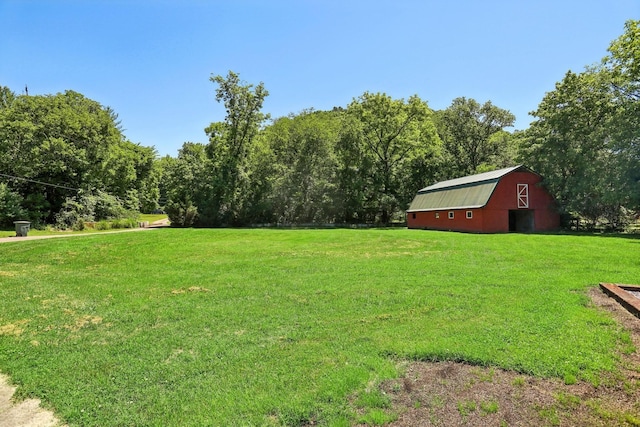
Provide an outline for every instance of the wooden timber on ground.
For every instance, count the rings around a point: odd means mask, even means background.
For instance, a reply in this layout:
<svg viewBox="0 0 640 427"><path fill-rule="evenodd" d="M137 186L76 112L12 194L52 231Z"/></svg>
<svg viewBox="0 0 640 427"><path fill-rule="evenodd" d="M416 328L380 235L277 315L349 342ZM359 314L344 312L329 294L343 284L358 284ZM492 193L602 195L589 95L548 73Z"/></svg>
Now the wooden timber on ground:
<svg viewBox="0 0 640 427"><path fill-rule="evenodd" d="M628 291L635 292L640 292L640 285L619 284L607 283L600 283L600 287L606 294L615 299L631 313L640 319L640 299Z"/></svg>

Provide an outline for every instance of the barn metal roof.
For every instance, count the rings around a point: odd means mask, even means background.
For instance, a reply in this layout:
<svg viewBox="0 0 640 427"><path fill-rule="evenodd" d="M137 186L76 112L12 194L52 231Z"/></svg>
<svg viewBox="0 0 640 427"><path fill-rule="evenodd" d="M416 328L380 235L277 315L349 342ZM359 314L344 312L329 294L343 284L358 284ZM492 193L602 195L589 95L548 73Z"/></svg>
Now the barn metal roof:
<svg viewBox="0 0 640 427"><path fill-rule="evenodd" d="M523 167L522 165L512 167L440 182L424 188L420 190L413 200L407 212L438 210L463 209L479 208L485 206L492 194L499 180L507 174Z"/></svg>

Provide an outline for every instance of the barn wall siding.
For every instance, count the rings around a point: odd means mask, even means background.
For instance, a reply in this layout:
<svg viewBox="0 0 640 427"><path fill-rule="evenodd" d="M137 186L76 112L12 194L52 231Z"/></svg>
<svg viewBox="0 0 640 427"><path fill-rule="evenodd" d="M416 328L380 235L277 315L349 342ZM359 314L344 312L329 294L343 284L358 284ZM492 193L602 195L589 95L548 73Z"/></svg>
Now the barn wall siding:
<svg viewBox="0 0 640 427"><path fill-rule="evenodd" d="M409 213L407 219L408 228L419 228L441 230L475 232L479 232L483 227L483 212L479 209L467 209L463 210L445 210L421 212ZM466 211L472 211L472 216L471 220L466 218ZM454 212L454 218L449 220L448 216L448 212ZM436 214L439 214L439 218L436 218ZM416 219L412 218L415 213Z"/></svg>
<svg viewBox="0 0 640 427"><path fill-rule="evenodd" d="M546 199L545 197L548 193L538 184L541 180L540 176L527 172L512 172L501 179L485 208L489 210L495 209L502 210L514 210L518 209L518 205L517 184L529 184L529 209L538 209L542 205L546 205Z"/></svg>
<svg viewBox="0 0 640 427"><path fill-rule="evenodd" d="M484 208L485 220L481 232L488 233L494 233L509 232L509 209L492 209Z"/></svg>
<svg viewBox="0 0 640 427"><path fill-rule="evenodd" d="M560 225L560 218L556 208L555 203L552 197L541 184L542 178L535 173L515 171L503 177L498 184L494 193L484 209L490 210L492 209L501 210L506 217L506 228L501 229L500 231L508 232L508 210L519 210L518 205L517 184L529 184L529 210L533 210L534 214L534 231L547 231L558 229ZM495 232L487 230L485 232ZM499 219L505 219L503 216Z"/></svg>

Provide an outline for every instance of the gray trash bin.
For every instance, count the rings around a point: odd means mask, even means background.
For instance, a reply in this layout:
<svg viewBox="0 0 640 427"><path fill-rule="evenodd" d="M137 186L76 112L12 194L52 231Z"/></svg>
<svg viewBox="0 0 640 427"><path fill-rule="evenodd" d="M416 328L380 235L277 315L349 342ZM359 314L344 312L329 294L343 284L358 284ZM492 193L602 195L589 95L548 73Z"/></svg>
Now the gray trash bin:
<svg viewBox="0 0 640 427"><path fill-rule="evenodd" d="M16 231L16 237L27 237L30 227L30 221L14 221L14 223Z"/></svg>

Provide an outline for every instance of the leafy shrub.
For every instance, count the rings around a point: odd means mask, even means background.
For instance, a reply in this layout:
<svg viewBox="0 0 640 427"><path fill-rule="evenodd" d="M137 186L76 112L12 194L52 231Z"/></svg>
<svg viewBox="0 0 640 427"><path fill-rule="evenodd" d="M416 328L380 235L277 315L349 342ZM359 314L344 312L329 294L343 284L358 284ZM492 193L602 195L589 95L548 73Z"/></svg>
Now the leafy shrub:
<svg viewBox="0 0 640 427"><path fill-rule="evenodd" d="M74 225L73 223L72 230L75 231L80 231L85 230L86 227L83 219L79 219Z"/></svg>
<svg viewBox="0 0 640 427"><path fill-rule="evenodd" d="M105 220L101 220L95 224L95 229L98 230L108 230L112 228L110 222Z"/></svg>
<svg viewBox="0 0 640 427"><path fill-rule="evenodd" d="M121 218L126 215L127 211L121 202L117 197L101 191L97 191L95 196L95 218L99 220L104 219Z"/></svg>
<svg viewBox="0 0 640 427"><path fill-rule="evenodd" d="M124 226L124 222L120 219L116 219L108 221L111 229L120 229L125 228Z"/></svg>
<svg viewBox="0 0 640 427"><path fill-rule="evenodd" d="M84 222L93 220L92 206L88 205L85 200L74 198L67 198L63 204L62 208L55 216L55 227L59 229L77 229L81 230L84 229Z"/></svg>
<svg viewBox="0 0 640 427"><path fill-rule="evenodd" d="M133 218L130 217L126 218L121 218L108 221L111 229L125 229L136 228L138 227L138 223L136 218Z"/></svg>
<svg viewBox="0 0 640 427"><path fill-rule="evenodd" d="M133 228L138 228L139 224L138 223L137 218L126 218L124 219L123 220L124 224L124 228L128 228L126 229Z"/></svg>
<svg viewBox="0 0 640 427"><path fill-rule="evenodd" d="M109 228L129 228L136 227L137 223L136 219L138 215L137 211L125 209L121 201L117 197L99 190L91 193L79 192L77 196L71 198L67 198L60 211L55 217L56 223L56 227L60 229L77 229L81 230L85 228L84 222L89 222L114 219L123 221L117 221L110 225ZM103 223L102 227L106 227Z"/></svg>
<svg viewBox="0 0 640 427"><path fill-rule="evenodd" d="M193 205L190 201L184 202L179 202L169 201L165 209L172 226L183 227L189 227L194 224L198 217L198 212L197 207Z"/></svg>
<svg viewBox="0 0 640 427"><path fill-rule="evenodd" d="M28 213L22 206L22 197L17 193L10 190L6 184L0 182L0 226L4 227L8 227L12 226L14 221L27 218Z"/></svg>
<svg viewBox="0 0 640 427"><path fill-rule="evenodd" d="M126 210L133 211L139 211L141 204L138 194L138 190L128 190L125 197L122 201L122 205Z"/></svg>

